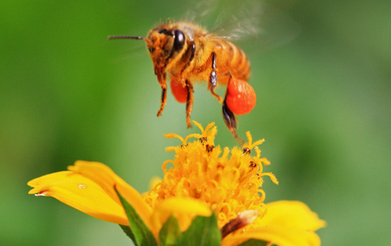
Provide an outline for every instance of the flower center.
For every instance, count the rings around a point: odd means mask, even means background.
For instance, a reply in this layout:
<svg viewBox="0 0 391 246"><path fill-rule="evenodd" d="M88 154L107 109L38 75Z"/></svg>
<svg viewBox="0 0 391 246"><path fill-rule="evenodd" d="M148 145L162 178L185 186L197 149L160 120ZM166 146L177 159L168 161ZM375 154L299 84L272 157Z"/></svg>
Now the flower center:
<svg viewBox="0 0 391 246"><path fill-rule="evenodd" d="M165 136L169 138L179 138L182 142L181 146L167 148L167 151L175 151L176 154L174 160L169 160L163 163L162 167L164 174L163 180L154 187L144 198L147 203L153 208L161 201L173 197L187 197L195 199L207 205L217 214L219 227L223 227L227 222L237 217L240 212L251 210L258 210L258 218L262 217L266 210L264 204L265 196L265 192L261 189L263 181L262 177L266 175L271 177L274 183L278 182L272 173L262 173L264 165L270 164L266 158L260 158L260 149L256 146L261 144L264 140L252 143L251 135L248 133L249 142L242 148L235 147L230 151L227 147L222 150L220 146L215 146L214 139L217 132L216 127L211 124L204 129L199 124L195 123L201 130L203 134L192 134L184 139L178 135L170 134ZM187 141L192 137L197 139L192 142ZM167 167L171 163L174 167ZM255 155L250 154L254 151Z"/></svg>

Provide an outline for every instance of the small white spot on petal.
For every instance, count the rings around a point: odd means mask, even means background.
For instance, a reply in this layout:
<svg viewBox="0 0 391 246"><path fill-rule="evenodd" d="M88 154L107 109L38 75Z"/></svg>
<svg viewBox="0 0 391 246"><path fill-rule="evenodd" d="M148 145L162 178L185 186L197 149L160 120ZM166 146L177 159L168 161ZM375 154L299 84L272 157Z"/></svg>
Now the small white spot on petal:
<svg viewBox="0 0 391 246"><path fill-rule="evenodd" d="M85 189L88 187L84 184L80 184L78 185L79 189Z"/></svg>
<svg viewBox="0 0 391 246"><path fill-rule="evenodd" d="M38 197L39 196L45 196L46 194L44 191L43 193L39 193L35 194L34 195Z"/></svg>
<svg viewBox="0 0 391 246"><path fill-rule="evenodd" d="M244 221L244 223L249 224L250 224L257 218L259 211L257 210L247 210L238 213L238 217Z"/></svg>

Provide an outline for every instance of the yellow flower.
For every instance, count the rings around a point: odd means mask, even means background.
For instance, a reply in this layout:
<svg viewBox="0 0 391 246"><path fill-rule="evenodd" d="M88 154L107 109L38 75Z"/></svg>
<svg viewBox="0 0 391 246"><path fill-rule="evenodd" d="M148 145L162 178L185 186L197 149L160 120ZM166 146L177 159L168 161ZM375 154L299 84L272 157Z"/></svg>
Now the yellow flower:
<svg viewBox="0 0 391 246"><path fill-rule="evenodd" d="M184 139L176 134L166 134L168 138L178 138L182 141L180 146L167 148L167 151L175 151L176 155L174 159L166 161L162 165L164 176L160 182L155 180L155 186L147 194L141 195L104 164L96 162L77 161L74 166L68 167L68 171L53 173L30 181L28 185L35 187L28 193L40 196L51 196L66 204L94 217L107 221L124 225L129 225L128 218L116 191L132 206L138 215L159 242L159 233L166 220L173 214L179 223L180 232L186 231L196 216L210 216L213 212L217 217L217 223L223 235L222 245L238 245L250 239L257 239L280 245L320 245L320 239L314 231L326 225L321 219L302 202L282 201L264 205L265 193L261 188L266 175L275 183L279 183L272 173L263 172L263 167L270 164L266 158L261 158L261 153L258 147L264 140L260 140L253 143L251 135L247 132L248 142L242 148L234 147L231 151L227 148L222 149L214 144L214 140L217 130L213 123L204 128L195 122L202 134L192 134ZM190 142L189 138L196 138Z"/></svg>
<svg viewBox="0 0 391 246"><path fill-rule="evenodd" d="M265 193L261 188L264 176L270 176L273 181L277 183L277 181L273 174L261 172L264 164L268 165L270 163L264 158L260 158L260 151L257 145L263 142L263 140L252 143L251 135L248 134L249 139L249 143L244 146L245 151L236 147L230 151L226 147L223 152L219 146L214 146L214 140L217 130L214 124L209 124L205 130L196 121L195 123L201 130L202 134L192 134L184 139L176 134L167 134L166 137L171 138L175 137L180 139L182 143L180 146L167 148L167 151L175 151L176 155L174 160L169 160L163 163L163 168L164 176L163 181L158 184L146 195L144 199L152 208L164 200L173 197L189 197L197 200L204 204L214 211L218 217L218 224L220 228L225 225L228 221L237 217L239 212L250 210L258 210L258 219L252 224L257 224L266 210L264 203ZM190 225L190 220L181 222L183 231ZM198 138L198 141L188 142L189 138ZM252 150L256 152L255 156L249 155ZM169 169L167 167L170 163L174 166ZM261 196L257 193L260 192Z"/></svg>

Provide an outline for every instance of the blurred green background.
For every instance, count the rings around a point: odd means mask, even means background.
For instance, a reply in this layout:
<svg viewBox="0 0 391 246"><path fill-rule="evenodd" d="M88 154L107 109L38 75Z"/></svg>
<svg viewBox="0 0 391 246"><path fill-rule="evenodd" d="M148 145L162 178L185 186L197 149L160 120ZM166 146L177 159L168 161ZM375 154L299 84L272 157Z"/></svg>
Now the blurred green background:
<svg viewBox="0 0 391 246"><path fill-rule="evenodd" d="M165 153L165 147L180 144L177 140L163 138L164 133L174 132L184 136L198 130L186 130L184 105L177 103L169 92L168 102L162 118L155 117L159 106L160 88L152 69L152 64L141 41L107 41L107 35L145 35L157 22L181 15L195 3L175 1L15 1L0 1L0 191L1 196L0 245L129 245L129 241L118 226L89 217L51 198L37 198L28 194L27 181L44 174L64 170L77 159L99 161L107 164L140 192L147 191L150 177L162 176L161 165L164 160L173 158L173 153ZM265 138L266 142L261 146L262 152L273 164L265 169L274 173L281 183L277 186L267 179L264 186L268 202L283 199L303 201L328 222L328 226L318 231L324 245L391 245L389 234L391 222L390 160L391 42L391 1L334 1L280 0L268 2L294 20L302 30L293 41L266 52L256 52L257 45L243 46L252 63L253 71L251 82L258 96L257 106L251 114L239 117L241 136L249 129L255 139ZM214 121L220 130L215 143L233 148L236 144L224 125L218 102L201 86L196 86L193 118L204 125ZM239 4L234 1L225 1L218 6ZM208 16L212 20L218 17L219 10Z"/></svg>

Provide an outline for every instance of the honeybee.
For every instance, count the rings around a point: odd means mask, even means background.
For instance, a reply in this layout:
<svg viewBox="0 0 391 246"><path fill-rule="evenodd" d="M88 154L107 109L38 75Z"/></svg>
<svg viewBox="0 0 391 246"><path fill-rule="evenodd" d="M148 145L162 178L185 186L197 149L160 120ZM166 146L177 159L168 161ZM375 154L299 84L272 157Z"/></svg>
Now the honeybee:
<svg viewBox="0 0 391 246"><path fill-rule="evenodd" d="M162 113L166 104L167 92L167 73L171 82L172 91L176 99L180 102L186 102L186 122L188 127L191 127L190 117L193 106L194 94L193 83L200 81L206 81L208 84L207 88L211 93L222 105L222 111L225 124L239 143L243 144L243 140L237 134L237 124L235 114L241 114L248 113L255 105L255 93L251 86L246 82L250 77L250 63L245 53L237 46L226 39L209 32L198 24L192 22L182 21L174 22L161 23L149 31L146 37L136 36L109 36L109 39L135 39L145 41L150 56L152 60L155 74L162 90L161 99L161 104L157 114L158 118ZM215 88L219 85L227 85L227 88L224 99L215 93Z"/></svg>

